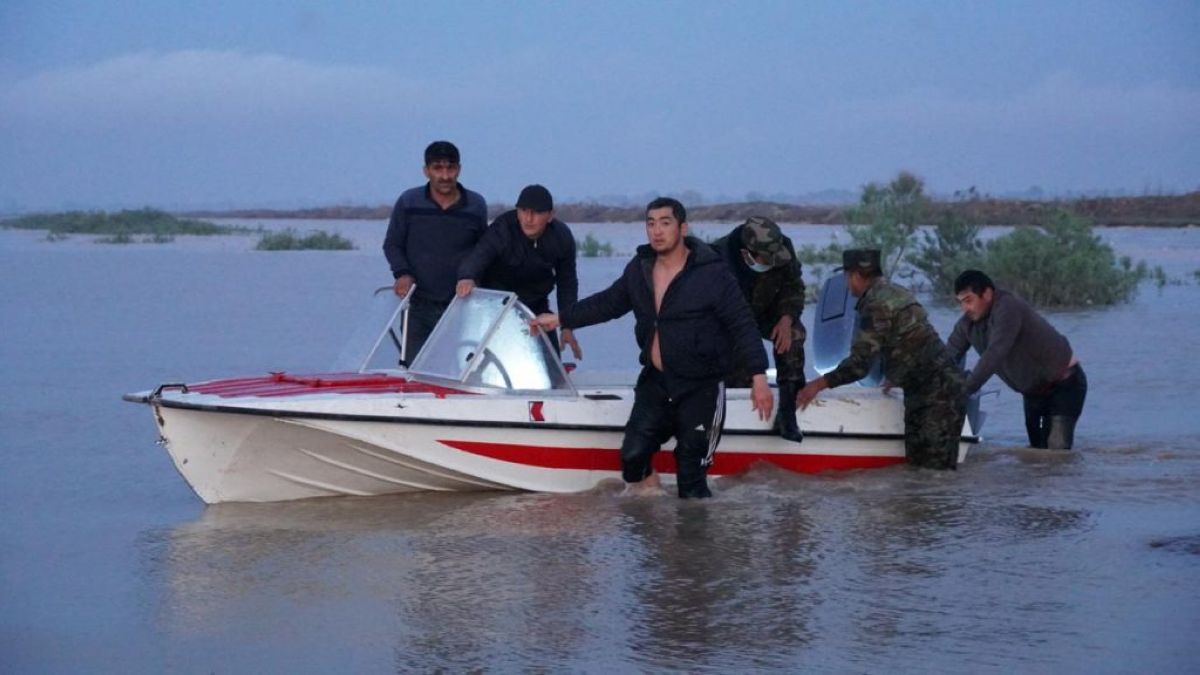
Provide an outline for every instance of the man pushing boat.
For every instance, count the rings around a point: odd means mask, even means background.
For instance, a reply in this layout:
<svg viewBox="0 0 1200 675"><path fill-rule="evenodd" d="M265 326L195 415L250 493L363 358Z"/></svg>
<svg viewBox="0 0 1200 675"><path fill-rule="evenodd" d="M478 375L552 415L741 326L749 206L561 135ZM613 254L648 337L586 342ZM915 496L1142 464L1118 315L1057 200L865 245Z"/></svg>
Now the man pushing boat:
<svg viewBox="0 0 1200 675"><path fill-rule="evenodd" d="M642 368L635 387L635 398L621 447L622 475L627 484L657 490L659 477L653 471L651 458L669 438L674 437L678 496L682 498L711 497L706 477L723 429L725 405L724 380L732 373L735 359L744 372L752 373L751 404L762 420L770 419L774 401L765 374L768 363L752 313L737 283L714 250L699 240L689 236L685 207L675 199L660 197L649 203L646 210L647 245L640 246L620 278L607 288L555 313L540 314L532 323L544 330L575 329L612 320L633 311Z"/></svg>

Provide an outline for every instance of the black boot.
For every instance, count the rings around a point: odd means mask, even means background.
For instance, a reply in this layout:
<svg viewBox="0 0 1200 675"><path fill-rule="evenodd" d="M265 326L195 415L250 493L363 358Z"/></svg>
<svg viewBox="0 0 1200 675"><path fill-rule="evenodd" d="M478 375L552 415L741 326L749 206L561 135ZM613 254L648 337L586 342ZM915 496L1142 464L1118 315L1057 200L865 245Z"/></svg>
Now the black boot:
<svg viewBox="0 0 1200 675"><path fill-rule="evenodd" d="M776 430L782 438L799 443L803 441L803 435L798 426L795 413L796 405L796 398L800 387L798 382L779 382L778 387L779 398L775 426Z"/></svg>

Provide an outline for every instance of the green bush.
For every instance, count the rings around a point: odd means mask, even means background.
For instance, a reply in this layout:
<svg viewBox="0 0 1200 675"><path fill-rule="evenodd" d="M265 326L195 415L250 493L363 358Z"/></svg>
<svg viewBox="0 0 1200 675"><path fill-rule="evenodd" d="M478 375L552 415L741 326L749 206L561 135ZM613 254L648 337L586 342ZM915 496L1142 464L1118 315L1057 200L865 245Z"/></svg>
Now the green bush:
<svg viewBox="0 0 1200 675"><path fill-rule="evenodd" d="M1038 306L1063 307L1114 304L1127 301L1135 294L1139 283L1149 275L1145 262L1134 263L1127 256L1118 260L1111 247L1092 231L1091 222L1062 208L1051 207L1043 210L1040 227L1024 226L987 243L982 268L998 283Z"/></svg>
<svg viewBox="0 0 1200 675"><path fill-rule="evenodd" d="M922 231L920 240L908 263L921 272L929 283L933 294L937 297L950 299L953 295L954 283L960 272L969 269L980 269L986 267L984 246L979 237L983 226L969 221L958 213L965 211L947 209L937 216L937 221L928 229ZM973 200L978 198L973 187L965 193L955 193L959 200Z"/></svg>
<svg viewBox="0 0 1200 675"><path fill-rule="evenodd" d="M847 227L853 248L880 249L882 266L886 276L890 279L894 273L903 269L908 254L915 246L917 228L925 222L930 203L923 191L923 181L911 173L903 171L885 187L872 182L865 186L858 205L848 213L852 224Z"/></svg>
<svg viewBox="0 0 1200 675"><path fill-rule="evenodd" d="M245 231L245 229L219 225L205 221L179 218L159 210L146 208L135 210L123 210L112 214L102 211L76 211L46 214L34 214L4 221L2 226L17 229L47 230L54 235L75 234L98 235L208 235L226 234Z"/></svg>
<svg viewBox="0 0 1200 675"><path fill-rule="evenodd" d="M588 232L584 240L577 242L577 249L580 255L584 257L609 257L613 255L614 251L610 242L601 242Z"/></svg>
<svg viewBox="0 0 1200 675"><path fill-rule="evenodd" d="M298 235L295 230L289 228L283 231L263 234L256 246L256 250L272 251L289 250L351 250L355 248L351 241L335 233L329 233L323 230L314 231L305 236Z"/></svg>
<svg viewBox="0 0 1200 675"><path fill-rule="evenodd" d="M127 232L119 232L109 236L99 237L94 240L94 243L113 244L131 244L134 240L131 234Z"/></svg>
<svg viewBox="0 0 1200 675"><path fill-rule="evenodd" d="M1065 307L1114 304L1132 299L1140 282L1152 276L1160 287L1169 281L1160 268L1152 274L1143 261L1136 264L1128 257L1117 258L1111 247L1093 232L1091 221L1060 207L1047 207L1041 212L1037 226L1022 226L985 244L980 239L981 225L959 214L974 212L969 208L948 209L931 217L929 200L924 197L922 180L904 171L887 186L865 185L859 206L853 211L854 224L847 226L854 247L881 249L886 273L904 277L922 273L936 299L948 302L953 300L953 282L966 269L982 269L999 284L1039 307ZM973 188L956 196L961 201L979 199ZM932 226L918 237L917 225L932 222Z"/></svg>

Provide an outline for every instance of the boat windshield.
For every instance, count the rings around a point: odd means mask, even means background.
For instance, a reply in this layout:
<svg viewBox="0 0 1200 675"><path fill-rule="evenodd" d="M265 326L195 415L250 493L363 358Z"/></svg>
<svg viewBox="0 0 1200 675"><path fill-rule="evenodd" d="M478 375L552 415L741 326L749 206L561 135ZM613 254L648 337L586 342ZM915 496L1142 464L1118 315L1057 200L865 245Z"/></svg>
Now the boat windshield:
<svg viewBox="0 0 1200 675"><path fill-rule="evenodd" d="M856 301L850 292L844 273L838 272L825 281L819 296L812 341L813 363L815 369L823 375L836 368L840 362L848 356L858 329ZM879 386L883 380L881 362L876 358L869 372L859 383L864 386Z"/></svg>
<svg viewBox="0 0 1200 675"><path fill-rule="evenodd" d="M530 329L529 324L534 315L517 300L516 294L477 288L469 296L453 300L408 370L415 379L448 384L470 390L495 390L575 393L556 352L544 334Z"/></svg>
<svg viewBox="0 0 1200 675"><path fill-rule="evenodd" d="M356 329L336 359L332 367L333 372L365 372L371 370L394 369L400 366L402 349L403 319L408 300L397 297L390 285L375 290L369 304L364 309L355 325Z"/></svg>

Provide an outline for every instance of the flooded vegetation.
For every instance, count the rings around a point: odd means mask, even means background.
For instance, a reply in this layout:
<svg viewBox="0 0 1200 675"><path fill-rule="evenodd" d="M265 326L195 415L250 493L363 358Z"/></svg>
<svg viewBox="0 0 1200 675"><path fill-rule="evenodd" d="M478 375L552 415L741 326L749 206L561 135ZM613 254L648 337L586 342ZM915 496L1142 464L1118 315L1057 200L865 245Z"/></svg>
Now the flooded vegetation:
<svg viewBox="0 0 1200 675"><path fill-rule="evenodd" d="M351 250L355 248L354 243L338 234L332 234L323 230L311 231L303 236L291 228L280 232L269 232L262 235L255 247L256 250L265 251L300 250Z"/></svg>

